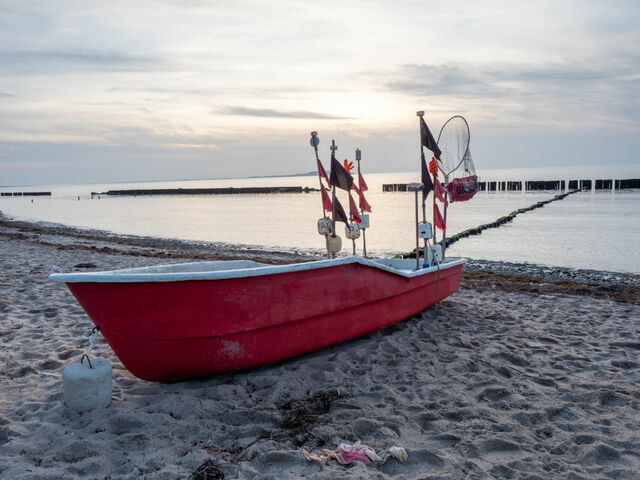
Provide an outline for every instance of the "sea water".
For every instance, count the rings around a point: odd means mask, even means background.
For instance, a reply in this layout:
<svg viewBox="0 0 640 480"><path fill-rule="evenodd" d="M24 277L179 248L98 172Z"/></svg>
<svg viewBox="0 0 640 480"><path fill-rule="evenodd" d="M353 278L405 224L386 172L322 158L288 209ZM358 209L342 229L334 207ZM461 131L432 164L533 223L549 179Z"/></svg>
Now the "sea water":
<svg viewBox="0 0 640 480"><path fill-rule="evenodd" d="M322 214L320 192L293 194L171 195L141 196L91 196L92 192L122 189L247 187L297 186L318 188L320 182L316 176L292 177L48 186L4 187L0 191L52 191L52 197L0 197L0 211L13 218L54 223L126 234L202 241L275 250L293 250L318 254L324 250L324 239L316 231L316 221ZM513 221L498 228L485 230L480 235L461 239L447 250L447 256L463 256L478 259L536 263L543 265L640 273L640 191L636 190L579 192L535 210L518 215ZM387 256L409 251L415 247L415 197L413 192L382 192L382 184L419 182L419 173L413 172L368 174L364 173L369 187L366 196L373 209L366 237L368 255ZM534 192L480 192L470 201L451 204L447 212L447 235L493 221L513 211L553 197L561 191ZM640 178L640 166L602 167L480 171L481 181L506 180L563 180ZM353 245L344 237L342 224L338 224L338 232L343 238L343 254L351 254ZM339 191L340 201L348 212L347 192ZM431 196L427 201L427 219L431 221ZM356 242L357 254L362 253L362 238Z"/></svg>

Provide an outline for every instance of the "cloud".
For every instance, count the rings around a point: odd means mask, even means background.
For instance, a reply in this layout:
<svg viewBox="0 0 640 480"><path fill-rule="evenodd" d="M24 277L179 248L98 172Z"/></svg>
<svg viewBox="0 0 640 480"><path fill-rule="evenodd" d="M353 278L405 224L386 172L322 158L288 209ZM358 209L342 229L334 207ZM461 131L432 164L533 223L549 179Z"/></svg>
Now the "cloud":
<svg viewBox="0 0 640 480"><path fill-rule="evenodd" d="M270 109L255 109L237 106L235 107L227 107L221 110L222 112L230 115L237 115L259 117L297 119L316 119L335 120L350 119L351 117L338 116L334 115L307 111L281 111Z"/></svg>
<svg viewBox="0 0 640 480"><path fill-rule="evenodd" d="M105 71L144 71L160 68L164 62L154 57L142 55L130 55L114 52L59 50L0 50L0 63L5 64L4 75L11 73L15 75L24 73L24 70L49 74L56 70L81 69Z"/></svg>
<svg viewBox="0 0 640 480"><path fill-rule="evenodd" d="M622 62L620 57L602 58L598 64L577 60L563 63L551 62L540 64L506 63L495 63L484 65L462 64L404 64L391 73L379 74L381 78L388 78L383 84L388 90L413 97L430 98L435 102L459 105L485 120L500 121L505 125L514 122L549 126L599 126L640 127L640 110L638 106L638 80L636 72L640 69L640 61L638 55L630 54Z"/></svg>

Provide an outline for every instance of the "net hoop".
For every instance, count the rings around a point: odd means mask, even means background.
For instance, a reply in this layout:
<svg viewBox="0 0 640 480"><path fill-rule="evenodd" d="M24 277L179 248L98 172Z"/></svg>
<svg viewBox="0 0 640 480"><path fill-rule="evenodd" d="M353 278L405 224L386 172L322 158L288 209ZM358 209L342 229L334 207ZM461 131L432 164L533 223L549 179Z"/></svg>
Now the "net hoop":
<svg viewBox="0 0 640 480"><path fill-rule="evenodd" d="M468 124L465 118L459 115L455 115L446 121L439 133L437 143L443 153L438 161L439 165L445 176L445 181L448 180L449 176L461 166L469 149L470 141L470 132ZM453 137L461 135L466 138L466 145L462 148L456 148L459 157L454 160L447 159L442 157L453 155L453 152L450 152L451 148L445 145L445 138L450 129L454 129ZM455 138L455 144L461 143L457 140L465 141L465 139ZM443 131L445 135L443 138Z"/></svg>

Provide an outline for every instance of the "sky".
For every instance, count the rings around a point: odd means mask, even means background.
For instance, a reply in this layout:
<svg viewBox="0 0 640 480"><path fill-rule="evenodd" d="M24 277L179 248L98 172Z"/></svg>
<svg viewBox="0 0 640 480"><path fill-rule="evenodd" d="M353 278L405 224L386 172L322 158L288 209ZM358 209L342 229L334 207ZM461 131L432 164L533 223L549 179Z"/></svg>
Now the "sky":
<svg viewBox="0 0 640 480"><path fill-rule="evenodd" d="M472 153L477 169L640 163L640 3L636 1L399 1L182 1L0 0L0 185L34 185L238 177L306 172L316 168L308 134L319 131L321 159L328 165L330 140L335 139L339 158L353 159L356 147L362 149L362 170L371 172L408 171L419 168L419 138L417 110L426 110L426 119L436 139L442 125L453 115L463 115L470 125Z"/></svg>

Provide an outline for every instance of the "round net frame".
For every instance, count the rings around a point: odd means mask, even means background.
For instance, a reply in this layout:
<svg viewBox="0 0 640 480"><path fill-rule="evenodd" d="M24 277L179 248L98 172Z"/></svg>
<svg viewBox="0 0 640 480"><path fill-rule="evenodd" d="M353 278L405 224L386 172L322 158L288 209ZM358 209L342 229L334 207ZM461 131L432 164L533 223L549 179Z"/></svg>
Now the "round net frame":
<svg viewBox="0 0 640 480"><path fill-rule="evenodd" d="M467 176L463 169L470 167L473 172L472 175L476 175L469 150L470 134L468 123L462 116L456 115L447 120L441 129L437 140L437 144L441 151L441 155L438 161L439 166L445 177L445 183L451 179L460 176ZM461 169L462 165L467 165Z"/></svg>

